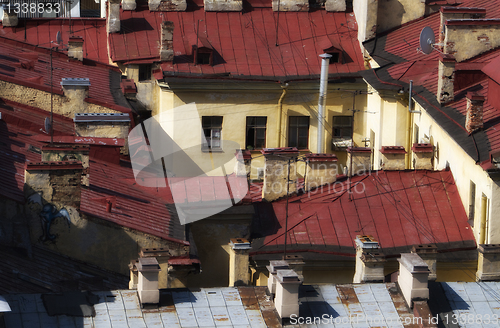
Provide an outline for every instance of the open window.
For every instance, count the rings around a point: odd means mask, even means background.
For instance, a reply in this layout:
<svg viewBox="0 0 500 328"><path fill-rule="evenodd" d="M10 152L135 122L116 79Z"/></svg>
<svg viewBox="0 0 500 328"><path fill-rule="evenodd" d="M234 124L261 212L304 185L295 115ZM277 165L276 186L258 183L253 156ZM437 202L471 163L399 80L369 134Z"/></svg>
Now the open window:
<svg viewBox="0 0 500 328"><path fill-rule="evenodd" d="M202 126L204 133L205 140L202 140L202 149L207 151L214 150L221 150L222 148L221 140L222 124L223 116L202 116Z"/></svg>
<svg viewBox="0 0 500 328"><path fill-rule="evenodd" d="M265 148L266 135L266 131L267 117L252 116L246 118L246 143L245 148L248 150L254 150L261 149Z"/></svg>

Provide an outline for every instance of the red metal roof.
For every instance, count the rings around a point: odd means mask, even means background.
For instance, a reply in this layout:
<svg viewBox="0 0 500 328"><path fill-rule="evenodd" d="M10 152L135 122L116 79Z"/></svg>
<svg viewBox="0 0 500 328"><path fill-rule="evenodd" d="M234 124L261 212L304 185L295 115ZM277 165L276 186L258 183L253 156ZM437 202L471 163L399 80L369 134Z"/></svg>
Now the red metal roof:
<svg viewBox="0 0 500 328"><path fill-rule="evenodd" d="M56 35L60 31L63 43L67 46L70 36L79 36L84 39L83 48L84 59L85 58L107 64L109 63L107 47L106 20L102 18L78 18L70 20L67 18L32 18L28 19L19 19L19 25L16 27L6 27L2 26L0 30L0 36L7 38L24 42L46 48L50 47L50 41L56 41ZM69 25L71 21L71 32Z"/></svg>
<svg viewBox="0 0 500 328"><path fill-rule="evenodd" d="M378 240L383 251L420 244L436 243L441 250L460 249L475 247L475 240L451 172L447 171L433 172L432 171L377 171L369 175L353 177L351 199L349 201L348 180L307 193L289 198L288 219L288 229L285 233L286 203L284 199L268 204L264 203L256 205L256 211L260 221L254 228L258 230L258 225L273 225L276 230L257 241L253 242L253 254L262 254L272 252L283 248L286 232L289 249L295 251L326 251L330 249L343 249L345 253L353 249L356 235L371 235ZM273 224L272 214L276 215Z"/></svg>
<svg viewBox="0 0 500 328"><path fill-rule="evenodd" d="M121 91L120 85L121 79L121 72L116 67L85 60L81 62L77 60L69 59L64 53L53 52L53 93L62 94L60 83L62 78L90 78L89 96L84 101L94 103L127 113L132 112ZM50 92L50 50L25 43L0 37L0 79L9 82Z"/></svg>
<svg viewBox="0 0 500 328"><path fill-rule="evenodd" d="M267 8L255 7L245 12L205 12L202 8L184 12L151 12L146 8L139 6L136 11L122 11L120 15L122 33L111 33L110 38L110 56L115 62L139 63L159 61L160 25L162 21L170 21L174 22L173 45L175 58L173 62L163 62L161 68L170 75L219 75L237 77L307 77L320 74L320 59L318 55L333 46L342 50L345 58L345 64L336 63L330 65L330 75L343 75L355 73L365 68L357 39L357 24L353 13L331 13L321 10L306 12L280 12L278 39L279 46L276 46L276 27L277 13L273 12L269 3ZM192 46L199 44L201 39L215 50L214 65L193 65ZM256 5L253 0L248 5Z"/></svg>

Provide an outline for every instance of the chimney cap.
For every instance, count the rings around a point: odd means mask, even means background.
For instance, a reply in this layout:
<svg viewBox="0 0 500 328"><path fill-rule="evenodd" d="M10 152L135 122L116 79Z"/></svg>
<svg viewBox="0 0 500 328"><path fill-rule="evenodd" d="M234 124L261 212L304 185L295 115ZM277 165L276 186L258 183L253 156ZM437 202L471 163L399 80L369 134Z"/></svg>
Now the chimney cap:
<svg viewBox="0 0 500 328"><path fill-rule="evenodd" d="M283 147L279 148L265 148L261 150L261 153L265 155L270 154L277 154L275 155L281 154L292 155L299 154L299 152L297 148L295 147Z"/></svg>
<svg viewBox="0 0 500 328"><path fill-rule="evenodd" d="M484 96L479 94L475 92L467 92L466 96L467 98L468 99L472 101L484 101L485 99L485 97Z"/></svg>
<svg viewBox="0 0 500 328"><path fill-rule="evenodd" d="M406 154L406 151L404 147L402 146L383 146L381 150L379 151L383 154Z"/></svg>
<svg viewBox="0 0 500 328"><path fill-rule="evenodd" d="M84 41L83 37L79 36L72 36L69 38L69 42L79 42L83 43Z"/></svg>
<svg viewBox="0 0 500 328"><path fill-rule="evenodd" d="M347 150L348 153L371 153L372 151L372 149L368 147L348 147Z"/></svg>
<svg viewBox="0 0 500 328"><path fill-rule="evenodd" d="M433 145L429 143L414 143L412 148L411 148L414 152L419 153L432 153L433 151Z"/></svg>
<svg viewBox="0 0 500 328"><path fill-rule="evenodd" d="M60 84L62 86L91 86L89 78L62 78Z"/></svg>
<svg viewBox="0 0 500 328"><path fill-rule="evenodd" d="M428 266L417 253L402 253L401 256L398 260L400 263L412 273L423 273L430 272Z"/></svg>
<svg viewBox="0 0 500 328"><path fill-rule="evenodd" d="M486 10L485 8L473 7L457 7L445 6L440 8L440 12L445 13L460 13L479 14L486 14Z"/></svg>
<svg viewBox="0 0 500 328"><path fill-rule="evenodd" d="M251 244L247 239L243 238L233 238L231 239L230 240L230 244L233 250L246 250L251 248Z"/></svg>
<svg viewBox="0 0 500 328"><path fill-rule="evenodd" d="M75 113L74 122L105 122L103 121L112 122L126 122L126 123L130 122L130 116L125 113Z"/></svg>
<svg viewBox="0 0 500 328"><path fill-rule="evenodd" d="M242 159L244 160L251 159L251 154L250 150L241 149L236 149L235 155L237 159Z"/></svg>
<svg viewBox="0 0 500 328"><path fill-rule="evenodd" d="M357 246L363 249L375 249L379 248L379 242L375 240L373 236L369 235L357 235L355 241Z"/></svg>
<svg viewBox="0 0 500 328"><path fill-rule="evenodd" d="M156 272L160 271L160 267L158 262L156 258L154 257L148 257L144 258L139 258L138 260L137 267L138 271L143 272Z"/></svg>
<svg viewBox="0 0 500 328"><path fill-rule="evenodd" d="M269 264L268 270L272 273L276 273L277 270L282 270L289 269L289 264L287 261L283 260L272 260L274 261L270 261L270 266Z"/></svg>
<svg viewBox="0 0 500 328"><path fill-rule="evenodd" d="M306 154L305 156L309 162L335 162L338 160L336 155L335 154L317 153L308 153L310 154Z"/></svg>
<svg viewBox="0 0 500 328"><path fill-rule="evenodd" d="M286 269L282 270L277 270L276 276L279 282L284 284L291 283L301 283L301 280L300 280L298 275L294 270L290 269Z"/></svg>

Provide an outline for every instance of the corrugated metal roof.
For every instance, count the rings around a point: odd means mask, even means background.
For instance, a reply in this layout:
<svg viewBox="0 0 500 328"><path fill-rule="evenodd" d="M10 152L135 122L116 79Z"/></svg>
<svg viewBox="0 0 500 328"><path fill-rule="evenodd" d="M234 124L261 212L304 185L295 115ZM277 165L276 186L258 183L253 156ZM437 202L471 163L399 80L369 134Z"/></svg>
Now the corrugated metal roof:
<svg viewBox="0 0 500 328"><path fill-rule="evenodd" d="M120 13L122 33L111 33L110 38L110 54L113 61L132 63L159 60L160 25L162 21L172 21L174 25L173 39L174 61L162 63L162 69L167 74L187 74L192 76L229 74L233 77L301 77L308 78L320 74L320 60L318 55L334 45L344 52L345 64L330 64L330 75L349 75L364 69L363 62L357 38L357 24L353 13L338 12L332 13L321 10L306 12L280 12L278 46L276 46L276 25L277 15L268 5L266 9L255 7L245 12L206 12L201 8L192 11L178 12L153 12L141 7L134 11L124 11ZM215 52L214 65L193 65L192 46L197 44L200 37L211 45ZM252 6L255 1L250 1L248 5Z"/></svg>
<svg viewBox="0 0 500 328"><path fill-rule="evenodd" d="M437 243L440 249L467 249L475 247L475 240L451 172L447 171L434 172L421 170L422 171L378 171L366 176L353 178L351 200L349 200L348 181L339 182L289 198L287 244L292 251L324 252L332 254L352 256L354 248L354 238L359 234L375 236L384 252L388 252L418 244ZM263 237L253 240L251 254L257 255L283 251L285 236L286 200L282 199L269 204L263 203L255 205L257 218L252 229Z"/></svg>

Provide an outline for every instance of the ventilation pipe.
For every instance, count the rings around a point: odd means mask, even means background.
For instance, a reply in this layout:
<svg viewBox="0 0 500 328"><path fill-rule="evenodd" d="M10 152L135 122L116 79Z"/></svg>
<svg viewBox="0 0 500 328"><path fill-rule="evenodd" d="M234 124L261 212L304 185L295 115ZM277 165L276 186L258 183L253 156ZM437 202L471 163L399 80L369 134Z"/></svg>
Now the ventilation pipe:
<svg viewBox="0 0 500 328"><path fill-rule="evenodd" d="M323 125L324 117L323 119L324 114L324 110L326 103L328 80L329 61L332 55L326 53L319 56L322 58L321 74L320 81L320 88L318 104L318 125L317 130L318 128L317 135L317 153L323 153L324 132Z"/></svg>

